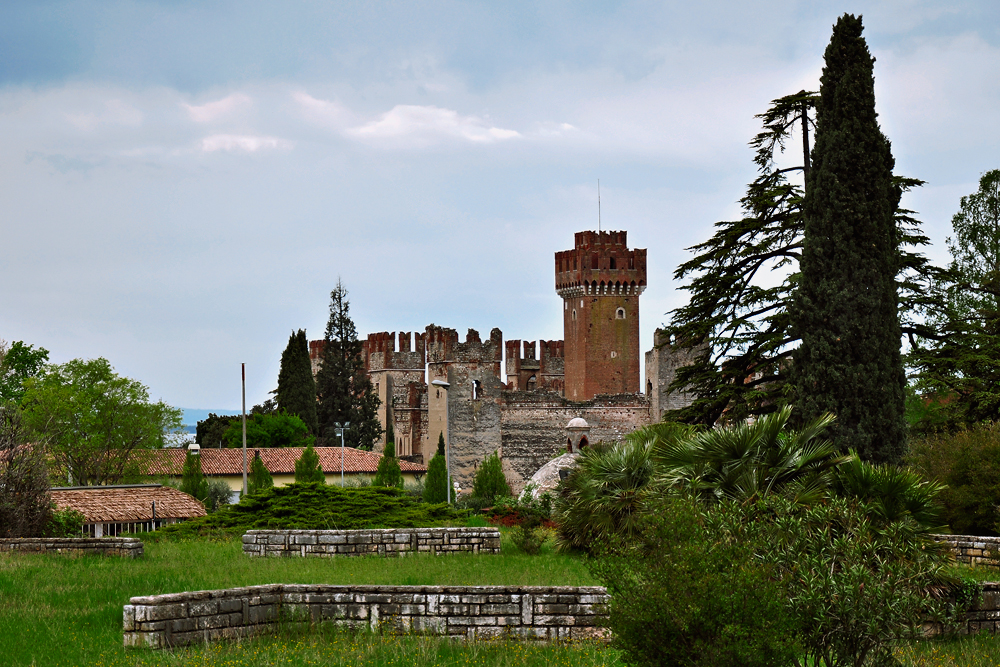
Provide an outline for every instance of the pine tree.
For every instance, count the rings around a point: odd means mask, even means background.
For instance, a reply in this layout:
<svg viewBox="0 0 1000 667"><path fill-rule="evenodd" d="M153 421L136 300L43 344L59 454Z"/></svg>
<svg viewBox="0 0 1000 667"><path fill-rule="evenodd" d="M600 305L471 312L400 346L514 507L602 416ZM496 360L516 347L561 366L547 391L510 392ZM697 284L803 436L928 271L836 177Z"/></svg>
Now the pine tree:
<svg viewBox="0 0 1000 667"><path fill-rule="evenodd" d="M208 482L202 471L200 455L189 450L186 455L182 473L182 478L179 490L192 496L199 500L205 500L208 494Z"/></svg>
<svg viewBox="0 0 1000 667"><path fill-rule="evenodd" d="M800 285L795 295L792 322L803 342L793 356L800 420L809 421L828 411L837 415L832 435L839 448L856 450L862 458L878 462L898 462L905 446L904 396L905 379L900 353L901 334L896 277L901 267L898 234L894 218L901 192L891 176L894 164L889 142L877 125L872 59L862 35L862 18L846 14L838 20L826 51L817 112L818 126L804 203L805 226Z"/></svg>
<svg viewBox="0 0 1000 667"><path fill-rule="evenodd" d="M339 280L337 286L331 293L330 314L325 333L320 369L317 376L318 414L320 437L330 444L335 444L335 423L350 423L350 428L344 434L345 445L369 451L382 435L382 429L377 416L380 401L367 374L362 356L362 343L358 340L355 326L349 315L348 293Z"/></svg>
<svg viewBox="0 0 1000 667"><path fill-rule="evenodd" d="M499 497L509 496L513 494L503 472L502 463L496 451L486 458L476 472L473 483L473 496L492 503Z"/></svg>
<svg viewBox="0 0 1000 667"><path fill-rule="evenodd" d="M424 489L424 500L429 503L442 503L448 500L448 484L443 433L440 433L436 453L429 462Z"/></svg>
<svg viewBox="0 0 1000 667"><path fill-rule="evenodd" d="M274 486L272 477L270 473L264 465L260 457L259 451L255 450L254 454L254 458L252 462L248 480L248 494L254 494Z"/></svg>
<svg viewBox="0 0 1000 667"><path fill-rule="evenodd" d="M377 470L372 485L375 486L403 488L404 481L399 463L395 455L395 449L394 444L391 440L386 443L385 450L378 464Z"/></svg>
<svg viewBox="0 0 1000 667"><path fill-rule="evenodd" d="M299 459L295 462L295 470L294 481L297 483L303 483L314 482L325 483L325 476L320 463L318 455L312 445L304 449L302 454Z"/></svg>
<svg viewBox="0 0 1000 667"><path fill-rule="evenodd" d="M316 385L312 372L312 368L308 348L308 342L305 330L300 329L296 332L291 334L286 348L282 354L275 399L278 409L289 414L299 416L307 426L311 434L315 435L318 429L316 391Z"/></svg>

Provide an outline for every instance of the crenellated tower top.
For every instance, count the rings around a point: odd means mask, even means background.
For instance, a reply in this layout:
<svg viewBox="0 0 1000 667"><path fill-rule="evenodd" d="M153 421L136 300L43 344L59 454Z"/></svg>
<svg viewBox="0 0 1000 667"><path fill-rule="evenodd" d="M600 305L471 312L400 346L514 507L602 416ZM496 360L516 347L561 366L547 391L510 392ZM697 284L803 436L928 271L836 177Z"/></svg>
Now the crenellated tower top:
<svg viewBox="0 0 1000 667"><path fill-rule="evenodd" d="M575 233L575 249L555 253L555 277L557 293L564 298L589 294L641 294L646 288L646 249L629 249L627 245L627 231L594 232L594 230Z"/></svg>

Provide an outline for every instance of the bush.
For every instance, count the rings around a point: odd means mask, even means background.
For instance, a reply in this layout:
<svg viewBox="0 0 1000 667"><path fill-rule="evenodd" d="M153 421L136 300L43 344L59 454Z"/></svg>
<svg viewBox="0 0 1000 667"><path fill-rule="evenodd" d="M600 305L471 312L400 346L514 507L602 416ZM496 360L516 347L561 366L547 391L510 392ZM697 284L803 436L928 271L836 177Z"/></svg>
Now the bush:
<svg viewBox="0 0 1000 667"><path fill-rule="evenodd" d="M473 496L489 503L500 497L512 496L512 492L504 474L501 462L497 452L493 452L490 456L486 457L476 472L473 483Z"/></svg>
<svg viewBox="0 0 1000 667"><path fill-rule="evenodd" d="M783 588L772 572L776 568L753 557L755 544L722 536L706 526L706 508L696 501L676 498L663 501L655 514L646 515L636 524L630 540L614 534L603 543L600 557L592 562L592 572L607 585L610 596L608 625L625 662L638 665L743 666L767 666L791 664L795 654L795 624L782 602L785 597Z"/></svg>
<svg viewBox="0 0 1000 667"><path fill-rule="evenodd" d="M166 527L158 531L168 538L220 533L235 533L253 529L348 529L414 527L430 527L464 519L465 514L454 510L445 503L432 505L413 499L400 489L379 487L351 488L315 483L297 483L268 489L254 495L246 495L239 503L223 507L213 514Z"/></svg>
<svg viewBox="0 0 1000 667"><path fill-rule="evenodd" d="M378 464L375 476L372 483L375 486L390 487L402 489L404 482L400 466L398 460L395 455L395 449L393 441L388 441L385 446L385 450Z"/></svg>
<svg viewBox="0 0 1000 667"><path fill-rule="evenodd" d="M230 504L230 500L232 492L227 482L220 479L216 479L207 481L206 495L203 501L207 511L210 513L218 511L220 508Z"/></svg>
<svg viewBox="0 0 1000 667"><path fill-rule="evenodd" d="M274 413L259 413L248 416L246 425L247 433L247 448L288 447L304 447L315 444L315 437L311 435L305 422L298 416L280 412ZM237 418L230 422L223 436L225 446L231 448L242 448L242 420Z"/></svg>
<svg viewBox="0 0 1000 667"><path fill-rule="evenodd" d="M950 434L939 434L913 441L906 461L926 476L947 486L938 497L943 508L942 519L957 534L981 535L990 536L1000 534L997 508L1000 503L1000 423L987 423Z"/></svg>
<svg viewBox="0 0 1000 667"><path fill-rule="evenodd" d="M179 490L192 496L200 501L204 501L208 494L208 483L202 471L201 465L200 454L188 450L186 454L182 474L182 478Z"/></svg>
<svg viewBox="0 0 1000 667"><path fill-rule="evenodd" d="M443 433L440 433L438 442L437 451L429 463L423 493L423 497L426 502L433 504L447 502L448 496L448 483Z"/></svg>
<svg viewBox="0 0 1000 667"><path fill-rule="evenodd" d="M259 451L255 450L248 477L248 487L247 492L250 494L258 493L274 486L272 476L261 460Z"/></svg>
<svg viewBox="0 0 1000 667"><path fill-rule="evenodd" d="M49 523L52 512L48 475L43 454L40 448L29 443L21 418L21 412L13 405L0 406L0 537L40 537Z"/></svg>
<svg viewBox="0 0 1000 667"><path fill-rule="evenodd" d="M536 524L535 526L525 525L521 525L515 526L511 532L511 540L516 547L527 555L535 555L539 554L548 534L546 529Z"/></svg>
<svg viewBox="0 0 1000 667"><path fill-rule="evenodd" d="M67 507L60 510L54 510L44 532L46 537L81 537L85 516L79 511Z"/></svg>
<svg viewBox="0 0 1000 667"><path fill-rule="evenodd" d="M321 468L318 455L311 444L303 450L300 458L294 463L295 469L294 479L296 483L308 483L312 482L325 483L325 476Z"/></svg>

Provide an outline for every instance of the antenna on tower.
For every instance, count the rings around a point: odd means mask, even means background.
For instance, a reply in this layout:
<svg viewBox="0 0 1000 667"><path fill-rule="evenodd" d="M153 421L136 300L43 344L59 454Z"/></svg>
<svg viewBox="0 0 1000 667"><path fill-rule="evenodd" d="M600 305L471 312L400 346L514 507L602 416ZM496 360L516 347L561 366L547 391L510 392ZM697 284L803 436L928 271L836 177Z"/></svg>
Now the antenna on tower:
<svg viewBox="0 0 1000 667"><path fill-rule="evenodd" d="M599 223L599 233L601 230L601 223L600 190L600 182L598 178L597 182L598 184L598 201Z"/></svg>

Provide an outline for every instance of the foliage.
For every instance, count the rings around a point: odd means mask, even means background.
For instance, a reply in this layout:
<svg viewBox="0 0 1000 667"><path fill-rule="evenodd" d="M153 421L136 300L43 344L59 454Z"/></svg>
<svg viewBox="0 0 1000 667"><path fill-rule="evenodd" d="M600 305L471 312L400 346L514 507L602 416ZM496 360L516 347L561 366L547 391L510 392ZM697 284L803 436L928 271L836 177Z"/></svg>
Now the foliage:
<svg viewBox="0 0 1000 667"><path fill-rule="evenodd" d="M261 460L259 451L254 451L254 457L250 469L248 477L248 493L253 494L258 493L274 486L273 479L270 473Z"/></svg>
<svg viewBox="0 0 1000 667"><path fill-rule="evenodd" d="M908 520L912 521L915 529L927 534L944 532L947 528L942 522L942 507L938 496L945 489L942 484L926 479L916 471L891 465L876 465L853 456L838 466L834 480L833 491L837 496L858 501L865 504L871 513L872 520L881 525Z"/></svg>
<svg viewBox="0 0 1000 667"><path fill-rule="evenodd" d="M295 463L295 473L294 478L296 483L306 483L310 482L325 483L325 476L320 463L318 455L312 445L308 445L303 451L300 457Z"/></svg>
<svg viewBox="0 0 1000 667"><path fill-rule="evenodd" d="M838 449L855 451L864 459L879 462L899 462L905 447L904 393L905 379L900 352L901 336L896 277L900 270L899 237L894 217L901 194L892 174L894 163L888 140L879 129L876 115L872 58L862 34L862 19L845 13L837 22L826 54L817 107L818 125L803 209L805 221L800 276L792 310L792 322L802 341L794 356L793 373L801 418L807 421L827 412L838 415L831 434Z"/></svg>
<svg viewBox="0 0 1000 667"><path fill-rule="evenodd" d="M379 461L375 476L372 482L373 486L392 487L402 489L404 482L398 459L395 457L395 447L393 441L388 441L382 456Z"/></svg>
<svg viewBox="0 0 1000 667"><path fill-rule="evenodd" d="M241 423L241 415L217 415L214 413L209 413L208 417L204 420L199 421L196 426L196 431L195 442L202 447L215 448L221 446L227 431L233 423ZM239 445L242 446L242 440Z"/></svg>
<svg viewBox="0 0 1000 667"><path fill-rule="evenodd" d="M282 354L275 398L278 409L288 414L296 415L306 424L310 433L316 435L318 428L316 402L316 384L313 376L307 338L305 330L300 329L291 334L287 347Z"/></svg>
<svg viewBox="0 0 1000 667"><path fill-rule="evenodd" d="M548 536L548 530L538 525L521 524L515 526L512 530L510 535L512 543L521 551L528 555L537 555L541 552L541 548Z"/></svg>
<svg viewBox="0 0 1000 667"><path fill-rule="evenodd" d="M205 498L203 500L206 510L210 513L218 511L220 508L229 504L232 492L227 482L221 479L206 480Z"/></svg>
<svg viewBox="0 0 1000 667"><path fill-rule="evenodd" d="M1000 534L1000 515L997 508L1000 504L1000 423L987 423L950 433L943 433L913 440L906 461L923 475L945 486L938 496L943 507L942 521L948 524L953 533L990 536Z"/></svg>
<svg viewBox="0 0 1000 667"><path fill-rule="evenodd" d="M436 452L429 462L424 487L423 497L426 502L434 504L448 501L448 478L445 455L443 433L440 433Z"/></svg>
<svg viewBox="0 0 1000 667"><path fill-rule="evenodd" d="M789 431L787 427L792 408L786 407L755 421L691 434L686 437L658 437L650 443L659 481L668 487L685 489L691 493L712 499L729 498L744 500L775 493L803 502L815 501L823 497L831 483L837 467L850 460L850 456L839 454L831 442L821 437L833 420L832 415L823 415L799 431Z"/></svg>
<svg viewBox="0 0 1000 667"><path fill-rule="evenodd" d="M670 498L659 503L657 512L643 517L632 537L612 539L592 565L592 571L605 583L611 596L608 626L614 634L614 645L622 650L624 662L637 665L773 666L792 663L795 653L795 624L784 604L784 589L774 573L775 566L755 558L758 542L738 539L707 526L707 508L691 499Z"/></svg>
<svg viewBox="0 0 1000 667"><path fill-rule="evenodd" d="M352 529L386 527L423 527L439 525L447 521L456 520L462 516L444 503L430 504L417 501L399 489L382 487L346 488L316 483L298 483L276 487L242 498L238 504L229 505L210 515L160 529L167 536L190 536L222 530L232 532L243 530L271 528L294 529Z"/></svg>
<svg viewBox="0 0 1000 667"><path fill-rule="evenodd" d="M654 472L650 443L626 441L613 443L595 443L583 450L577 460L577 465L561 483L554 510L554 518L558 526L557 541L561 547L588 550L616 535L627 537L636 534L645 499L655 492L652 483Z"/></svg>
<svg viewBox="0 0 1000 667"><path fill-rule="evenodd" d="M204 501L208 494L208 482L202 471L200 454L190 450L186 452L185 460L182 472L182 478L179 490L192 496L200 501Z"/></svg>
<svg viewBox="0 0 1000 667"><path fill-rule="evenodd" d="M946 240L952 259L947 272L932 285L932 290L939 298L934 301L937 307L928 309L927 317L935 326L935 334L914 341L908 361L917 371L917 384L925 395L947 397L942 406L951 424L971 425L983 420L995 419L1000 409L1000 169L983 173L978 192L961 198L959 211L952 219L954 237Z"/></svg>
<svg viewBox="0 0 1000 667"><path fill-rule="evenodd" d="M30 441L23 425L21 413L13 403L0 404L0 538L15 537L34 537L41 536L52 516L51 498L44 456L40 447Z"/></svg>
<svg viewBox="0 0 1000 667"><path fill-rule="evenodd" d="M39 374L48 358L49 351L41 347L35 349L33 345L27 345L22 341L16 341L8 346L4 340L0 339L0 404L10 402L16 404L20 403L24 394L24 381Z"/></svg>
<svg viewBox="0 0 1000 667"><path fill-rule="evenodd" d="M320 435L324 440L332 442L335 437L335 423L351 423L350 429L344 432L345 445L369 451L382 435L382 429L377 417L377 411L380 401L365 370L361 343L357 337L357 331L349 313L348 293L339 279L336 288L331 292L330 313L325 332L320 367L317 377L318 415Z"/></svg>
<svg viewBox="0 0 1000 667"><path fill-rule="evenodd" d="M492 502L499 497L511 496L512 492L504 474L501 460L495 450L491 455L487 456L476 471L473 483L473 496L488 502Z"/></svg>
<svg viewBox="0 0 1000 667"><path fill-rule="evenodd" d="M82 530L85 520L85 516L80 512L67 506L66 508L54 510L48 523L45 527L44 534L47 537L78 537L82 534Z"/></svg>
<svg viewBox="0 0 1000 667"><path fill-rule="evenodd" d="M309 433L307 426L299 416L285 413L276 412L252 414L248 416L246 426L247 448L289 447L305 447L315 443L315 437ZM231 423L223 435L224 446L237 448L242 447L243 438L242 423L239 418Z"/></svg>
<svg viewBox="0 0 1000 667"><path fill-rule="evenodd" d="M47 366L40 376L26 381L26 390L23 401L25 422L37 437L44 440L56 475L76 485L95 485L112 484L139 477L143 463L141 452L164 446L167 435L181 428L181 411L161 402L150 402L147 388L139 382L116 374L106 359L86 360L76 359L65 364Z"/></svg>

